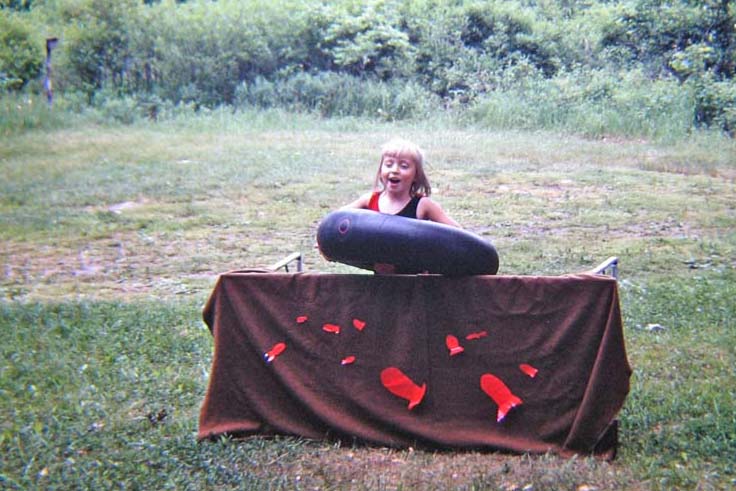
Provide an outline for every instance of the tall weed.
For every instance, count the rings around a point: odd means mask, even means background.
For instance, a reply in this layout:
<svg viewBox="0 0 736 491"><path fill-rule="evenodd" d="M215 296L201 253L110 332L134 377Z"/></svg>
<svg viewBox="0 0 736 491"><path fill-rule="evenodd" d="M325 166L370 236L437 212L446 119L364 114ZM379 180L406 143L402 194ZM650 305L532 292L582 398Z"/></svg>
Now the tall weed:
<svg viewBox="0 0 736 491"><path fill-rule="evenodd" d="M329 72L321 72L317 74L302 73L285 80L271 81L261 77L251 84L244 83L239 86L236 92L236 106L242 109L252 106L269 109L275 108L300 111L315 112L325 117L354 116L375 118L387 121L413 119L422 119L441 108L439 98L416 83L396 80L382 81L361 78L349 75Z"/></svg>
<svg viewBox="0 0 736 491"><path fill-rule="evenodd" d="M29 92L23 92L17 93L9 92L0 94L0 135L8 136L30 130L39 129L52 129L62 127L68 115L62 112L50 108L45 97Z"/></svg>
<svg viewBox="0 0 736 491"><path fill-rule="evenodd" d="M568 72L549 79L538 77L521 84L504 83L501 88L482 97L469 111L469 119L490 128L505 129L517 128L561 130L596 137L611 135L651 138L680 138L686 136L691 127L695 104L692 92L674 80L649 81L641 73L631 72L620 74L584 70Z"/></svg>

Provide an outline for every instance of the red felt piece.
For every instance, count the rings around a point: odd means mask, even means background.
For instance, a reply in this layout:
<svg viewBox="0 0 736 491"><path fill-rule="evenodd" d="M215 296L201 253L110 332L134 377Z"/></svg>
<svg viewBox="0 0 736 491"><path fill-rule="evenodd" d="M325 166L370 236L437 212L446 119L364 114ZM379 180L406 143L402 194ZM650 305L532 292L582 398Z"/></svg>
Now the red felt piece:
<svg viewBox="0 0 736 491"><path fill-rule="evenodd" d="M527 364L519 364L519 369L524 373L530 377L533 378L537 375L538 371L538 369L537 369L531 365Z"/></svg>
<svg viewBox="0 0 736 491"><path fill-rule="evenodd" d="M449 351L450 356L454 356L463 352L464 348L459 344L458 338L453 335L446 335L446 345Z"/></svg>
<svg viewBox="0 0 736 491"><path fill-rule="evenodd" d="M278 342L280 343L275 344L271 349L264 354L264 359L269 363L273 361L276 357L283 353L286 348L286 344L282 342Z"/></svg>
<svg viewBox="0 0 736 491"><path fill-rule="evenodd" d="M331 324L328 323L323 325L322 329L326 332L335 334L339 334L341 331L341 329L339 325Z"/></svg>
<svg viewBox="0 0 736 491"><path fill-rule="evenodd" d="M410 410L420 404L426 392L426 384L418 385L414 382L398 368L394 367L388 367L381 372L381 382L388 391L397 396L409 401L408 408Z"/></svg>
<svg viewBox="0 0 736 491"><path fill-rule="evenodd" d="M522 404L523 401L515 395L511 391L502 380L491 374L487 373L482 375L480 381L481 389L490 397L491 397L498 406L497 417L497 422L502 421L510 410L515 407Z"/></svg>

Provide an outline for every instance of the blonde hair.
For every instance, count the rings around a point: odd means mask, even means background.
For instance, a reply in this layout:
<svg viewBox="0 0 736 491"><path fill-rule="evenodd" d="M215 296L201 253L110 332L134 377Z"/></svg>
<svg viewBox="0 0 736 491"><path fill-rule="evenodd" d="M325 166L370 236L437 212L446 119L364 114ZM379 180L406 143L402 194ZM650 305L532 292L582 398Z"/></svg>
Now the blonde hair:
<svg viewBox="0 0 736 491"><path fill-rule="evenodd" d="M384 144L381 150L381 158L375 180L374 186L376 190L381 191L384 189L384 184L381 180L381 169L384 158L388 156L398 158L403 158L412 160L415 164L416 172L415 178L410 191L410 196L430 196L431 192L431 186L427 176L424 170L424 154L421 148L412 142L399 138L395 138Z"/></svg>

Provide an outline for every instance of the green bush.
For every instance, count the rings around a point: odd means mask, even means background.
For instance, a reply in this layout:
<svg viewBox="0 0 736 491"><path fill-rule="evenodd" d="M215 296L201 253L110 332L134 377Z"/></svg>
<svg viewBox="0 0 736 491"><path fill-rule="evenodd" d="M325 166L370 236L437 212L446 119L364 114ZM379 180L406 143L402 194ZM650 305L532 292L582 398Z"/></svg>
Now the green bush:
<svg viewBox="0 0 736 491"><path fill-rule="evenodd" d="M630 136L665 137L684 136L691 124L694 102L691 91L685 90L675 79L650 82L642 72L627 72L621 75L600 71L579 70L562 73L550 80L539 76L522 83L505 83L503 88L480 99L469 111L471 121L493 128L560 129L592 136L615 134Z"/></svg>
<svg viewBox="0 0 736 491"><path fill-rule="evenodd" d="M81 0L77 2L60 2L57 14L65 27L60 45L60 59L56 64L60 89L85 92L91 99L95 91L107 86L113 86L122 91L128 81L130 63L135 55L131 43L131 36L139 22L137 14L137 2L133 0Z"/></svg>
<svg viewBox="0 0 736 491"><path fill-rule="evenodd" d="M193 103L198 106L213 107L234 102L236 88L243 82L250 84L260 77L270 78L287 76L311 65L322 70L326 65L326 54L318 45L322 37L319 32L327 14L317 8L305 8L301 2L290 0L267 4L256 0L244 1L224 0L220 2L193 1L182 4L164 2L142 8L142 17L145 21L134 38L137 54L133 67L141 84L141 90L152 92L162 98L178 103Z"/></svg>
<svg viewBox="0 0 736 491"><path fill-rule="evenodd" d="M468 102L485 93L495 90L503 71L522 65L525 71L530 67L550 77L560 68L559 49L559 37L547 20L537 15L534 10L516 2L462 2L455 5L431 0L412 2L405 8L405 20L410 37L416 46L415 77L441 97Z"/></svg>
<svg viewBox="0 0 736 491"><path fill-rule="evenodd" d="M12 12L0 8L0 90L21 90L32 80L38 76L43 64L44 57L42 45L34 36L28 23L23 17Z"/></svg>
<svg viewBox="0 0 736 491"><path fill-rule="evenodd" d="M94 107L98 109L106 120L114 121L125 124L132 124L140 120L143 115L143 110L139 105L135 97L127 95L119 95L114 92L108 92L103 90L95 93Z"/></svg>
<svg viewBox="0 0 736 491"><path fill-rule="evenodd" d="M409 76L413 71L414 49L406 32L401 29L401 21L399 13L391 2L366 2L368 3L348 5L346 11L340 11L325 31L325 42L332 57L335 66L353 75L373 74L384 80L394 77Z"/></svg>
<svg viewBox="0 0 736 491"><path fill-rule="evenodd" d="M315 74L300 73L288 79L273 82L261 77L251 84L243 83L238 88L236 96L236 106L242 108L253 106L260 108L283 108L303 111L316 112L323 116L362 116L375 117L385 120L401 120L427 116L441 107L439 98L416 83L398 80L384 81L361 78L349 75L329 72L322 72Z"/></svg>
<svg viewBox="0 0 736 491"><path fill-rule="evenodd" d="M478 51L499 61L504 65L511 65L520 59L526 60L539 69L547 76L552 76L557 71L558 63L554 55L556 40L551 38L545 38L535 31L539 27L543 26L544 22L536 16L534 11L526 8L515 2L489 2L487 3L471 3L460 12L463 17L463 27L460 38L463 44L470 49Z"/></svg>
<svg viewBox="0 0 736 491"><path fill-rule="evenodd" d="M717 81L710 74L700 78L690 80L687 85L692 88L695 94L696 104L694 120L696 126L707 127L716 127L728 133L732 136L736 136L736 80L732 79Z"/></svg>
<svg viewBox="0 0 736 491"><path fill-rule="evenodd" d="M617 48L621 54L626 53L631 61L643 64L652 74L659 75L670 71L682 78L689 75L689 69L682 72L678 66L677 60L692 47L700 45L713 49L713 54L705 62L701 69L713 71L732 78L736 69L734 54L736 43L734 39L734 24L736 24L736 9L725 0L705 0L700 2L653 0L638 0L630 3L622 3L621 15L611 19L611 23L606 26L606 33L602 40L602 46Z"/></svg>

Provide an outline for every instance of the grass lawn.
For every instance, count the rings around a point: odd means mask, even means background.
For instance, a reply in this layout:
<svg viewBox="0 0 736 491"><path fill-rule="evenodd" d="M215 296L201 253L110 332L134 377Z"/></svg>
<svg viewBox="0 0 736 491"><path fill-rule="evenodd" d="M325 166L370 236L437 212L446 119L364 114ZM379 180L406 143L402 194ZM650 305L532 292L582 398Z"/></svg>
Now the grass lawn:
<svg viewBox="0 0 736 491"><path fill-rule="evenodd" d="M65 129L6 136L0 146L0 336L0 488L9 489L501 489L505 490L734 489L736 476L736 141L704 135L669 144L613 138L594 140L552 133L492 132L432 124L381 124L349 119L324 120L275 112L238 114L215 112L192 119L123 127L76 123ZM396 134L414 140L426 149L435 199L462 225L494 242L501 256L500 274L560 274L588 269L611 255L620 257L620 289L629 359L634 369L631 393L621 414L620 452L613 464L584 458L392 449L285 438L197 443L195 435L212 355L212 340L200 313L219 273L233 269L268 266L294 250L303 252L308 271L358 272L350 267L324 261L314 248L317 223L324 214L371 189L381 144Z"/></svg>

